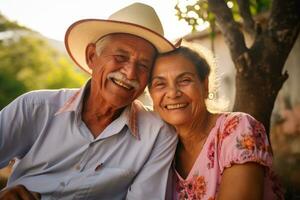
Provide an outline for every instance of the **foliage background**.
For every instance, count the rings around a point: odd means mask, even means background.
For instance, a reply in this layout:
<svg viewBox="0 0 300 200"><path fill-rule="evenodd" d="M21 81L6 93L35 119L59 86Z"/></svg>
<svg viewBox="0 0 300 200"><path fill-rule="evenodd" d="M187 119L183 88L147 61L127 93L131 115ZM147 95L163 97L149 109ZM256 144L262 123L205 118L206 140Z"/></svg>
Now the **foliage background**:
<svg viewBox="0 0 300 200"><path fill-rule="evenodd" d="M19 95L31 90L42 89L50 89L79 87L82 86L87 79L87 75L84 74L75 67L73 65L70 59L63 53L54 48L47 39L36 33L24 27L20 26L16 23L8 21L4 16L0 15L0 109L1 109Z"/></svg>

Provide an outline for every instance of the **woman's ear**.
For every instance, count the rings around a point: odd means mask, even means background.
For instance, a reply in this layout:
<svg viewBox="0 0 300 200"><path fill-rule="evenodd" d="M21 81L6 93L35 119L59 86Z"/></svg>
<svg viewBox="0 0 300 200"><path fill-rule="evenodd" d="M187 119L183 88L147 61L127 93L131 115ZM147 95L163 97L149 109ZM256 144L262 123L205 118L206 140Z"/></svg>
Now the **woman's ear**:
<svg viewBox="0 0 300 200"><path fill-rule="evenodd" d="M94 60L95 60L97 56L96 49L96 45L94 43L90 43L86 48L86 53L85 51L86 57L86 62L90 69L93 69L94 67Z"/></svg>

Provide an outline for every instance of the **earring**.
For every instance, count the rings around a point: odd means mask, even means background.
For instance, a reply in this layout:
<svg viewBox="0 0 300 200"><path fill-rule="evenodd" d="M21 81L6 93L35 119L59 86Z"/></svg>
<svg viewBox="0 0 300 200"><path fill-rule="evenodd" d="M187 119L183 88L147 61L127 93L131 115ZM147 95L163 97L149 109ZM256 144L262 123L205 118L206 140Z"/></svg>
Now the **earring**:
<svg viewBox="0 0 300 200"><path fill-rule="evenodd" d="M209 92L208 97L209 100L213 100L215 96L213 92Z"/></svg>

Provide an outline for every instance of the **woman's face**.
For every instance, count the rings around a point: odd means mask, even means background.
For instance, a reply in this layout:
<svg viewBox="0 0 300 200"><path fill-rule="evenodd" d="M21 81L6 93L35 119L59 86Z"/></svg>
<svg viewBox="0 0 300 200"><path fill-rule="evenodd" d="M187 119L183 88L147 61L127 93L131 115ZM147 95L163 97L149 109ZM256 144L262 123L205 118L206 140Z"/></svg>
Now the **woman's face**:
<svg viewBox="0 0 300 200"><path fill-rule="evenodd" d="M193 63L183 56L179 54L175 55L169 55L158 58L155 63L152 76L150 89L150 93L153 100L154 108L165 121L176 127L189 125L195 121L200 115L206 111L205 99L207 96L207 80L202 82L198 77L196 69Z"/></svg>

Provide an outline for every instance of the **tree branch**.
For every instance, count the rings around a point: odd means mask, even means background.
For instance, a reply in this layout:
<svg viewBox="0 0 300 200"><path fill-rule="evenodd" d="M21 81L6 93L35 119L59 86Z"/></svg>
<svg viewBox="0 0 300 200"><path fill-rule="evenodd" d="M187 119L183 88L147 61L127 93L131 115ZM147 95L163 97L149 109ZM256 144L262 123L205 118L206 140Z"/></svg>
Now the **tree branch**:
<svg viewBox="0 0 300 200"><path fill-rule="evenodd" d="M239 7L239 13L243 20L244 27L247 32L247 34L248 32L253 39L255 36L255 23L252 17L250 10L249 0L237 0L237 3Z"/></svg>
<svg viewBox="0 0 300 200"><path fill-rule="evenodd" d="M244 36L240 30L239 29L239 25L234 21L233 16L231 11L227 6L227 5L224 0L208 0L208 3L210 11L214 13L216 17L217 22L221 31L225 38L225 40L230 50L231 56L234 62L241 54L248 50L245 43Z"/></svg>
<svg viewBox="0 0 300 200"><path fill-rule="evenodd" d="M282 0L273 0L273 4L272 5L269 26L270 29L278 30L287 28L291 28L297 24L299 24L300 10L300 2L297 0L288 0L290 1Z"/></svg>
<svg viewBox="0 0 300 200"><path fill-rule="evenodd" d="M281 55L284 62L289 54L289 53L293 46L293 45L299 34L300 28L300 0L273 0L272 8L268 26L268 34L272 37L278 48L278 50Z"/></svg>

